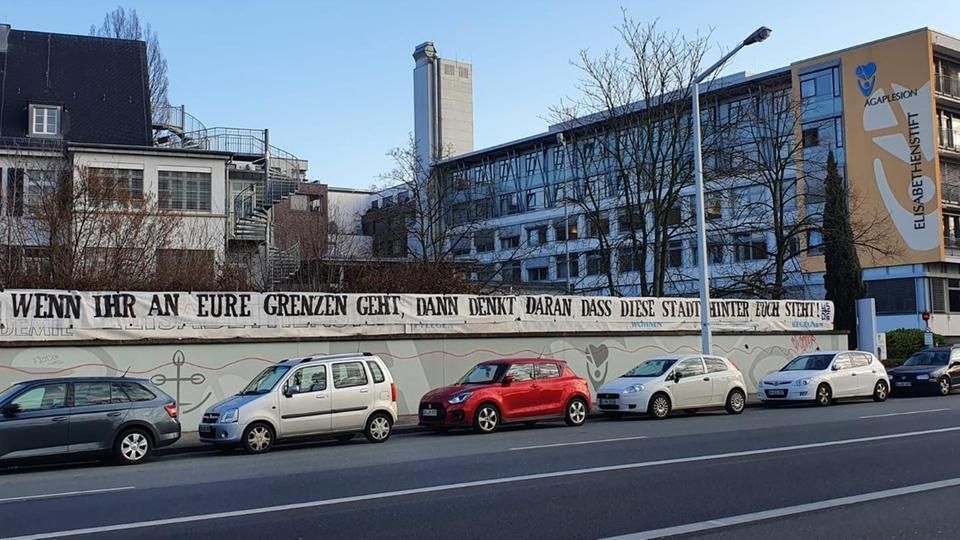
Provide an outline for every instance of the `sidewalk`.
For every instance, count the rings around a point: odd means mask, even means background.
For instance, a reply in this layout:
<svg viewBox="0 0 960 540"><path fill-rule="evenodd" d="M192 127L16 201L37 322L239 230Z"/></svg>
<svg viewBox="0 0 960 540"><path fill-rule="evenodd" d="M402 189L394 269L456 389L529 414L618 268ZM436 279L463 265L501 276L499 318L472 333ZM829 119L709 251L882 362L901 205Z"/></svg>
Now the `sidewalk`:
<svg viewBox="0 0 960 540"><path fill-rule="evenodd" d="M181 438L174 444L168 447L158 449L157 453L161 455L173 455L214 449L211 445L200 442L197 431L183 431ZM425 427L418 425L418 415L400 415L394 427L394 433L409 433L426 431ZM747 408L763 406L755 394L750 393L747 399ZM592 419L602 419L604 414L595 408L588 417Z"/></svg>

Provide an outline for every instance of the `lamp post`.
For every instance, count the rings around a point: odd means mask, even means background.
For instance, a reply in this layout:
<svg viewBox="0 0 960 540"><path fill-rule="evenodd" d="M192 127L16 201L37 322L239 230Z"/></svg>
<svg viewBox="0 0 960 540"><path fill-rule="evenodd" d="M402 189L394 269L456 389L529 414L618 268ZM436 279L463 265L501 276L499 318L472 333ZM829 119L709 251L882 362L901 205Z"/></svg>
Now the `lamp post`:
<svg viewBox="0 0 960 540"><path fill-rule="evenodd" d="M712 353L712 337L709 314L710 290L707 257L707 247L704 194L699 99L699 87L702 82L719 69L742 48L762 41L769 37L771 30L766 27L760 27L714 64L694 79L692 91L692 113L694 156L696 200L696 219L698 266L700 282L700 307L702 354L708 355Z"/></svg>

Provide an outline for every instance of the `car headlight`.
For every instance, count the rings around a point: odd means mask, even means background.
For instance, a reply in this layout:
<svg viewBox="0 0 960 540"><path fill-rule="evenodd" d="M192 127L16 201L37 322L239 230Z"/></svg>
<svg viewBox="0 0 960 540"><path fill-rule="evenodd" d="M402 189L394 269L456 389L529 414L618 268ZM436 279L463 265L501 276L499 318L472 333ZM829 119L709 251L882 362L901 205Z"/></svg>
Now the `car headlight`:
<svg viewBox="0 0 960 540"><path fill-rule="evenodd" d="M459 404L464 402L471 396L473 392L463 392L454 396L448 400L448 404Z"/></svg>
<svg viewBox="0 0 960 540"><path fill-rule="evenodd" d="M636 393L644 390L646 388L641 384L636 384L638 385L633 385L627 388L622 392L624 393Z"/></svg>
<svg viewBox="0 0 960 540"><path fill-rule="evenodd" d="M766 384L765 381L762 380L758 382L758 387L761 387L765 385Z"/></svg>
<svg viewBox="0 0 960 540"><path fill-rule="evenodd" d="M800 386L805 386L810 384L810 379L797 379L794 384Z"/></svg>
<svg viewBox="0 0 960 540"><path fill-rule="evenodd" d="M930 379L930 375L928 374L920 374L922 375L917 375L916 378L918 380L928 380Z"/></svg>
<svg viewBox="0 0 960 540"><path fill-rule="evenodd" d="M234 408L226 411L220 416L219 421L222 423L234 423L238 421L239 413L238 409Z"/></svg>

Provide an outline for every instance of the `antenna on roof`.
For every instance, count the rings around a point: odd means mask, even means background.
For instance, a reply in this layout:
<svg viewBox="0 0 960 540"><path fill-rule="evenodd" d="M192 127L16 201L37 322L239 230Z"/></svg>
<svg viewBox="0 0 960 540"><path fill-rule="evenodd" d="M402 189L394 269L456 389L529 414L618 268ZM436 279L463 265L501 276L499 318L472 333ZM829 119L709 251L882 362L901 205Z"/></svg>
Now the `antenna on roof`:
<svg viewBox="0 0 960 540"><path fill-rule="evenodd" d="M548 343L544 345L537 357L537 359L541 359L546 349L549 345L549 341Z"/></svg>
<svg viewBox="0 0 960 540"><path fill-rule="evenodd" d="M130 365L128 365L128 366L124 372L121 376L121 378L125 378L128 373L130 369Z"/></svg>

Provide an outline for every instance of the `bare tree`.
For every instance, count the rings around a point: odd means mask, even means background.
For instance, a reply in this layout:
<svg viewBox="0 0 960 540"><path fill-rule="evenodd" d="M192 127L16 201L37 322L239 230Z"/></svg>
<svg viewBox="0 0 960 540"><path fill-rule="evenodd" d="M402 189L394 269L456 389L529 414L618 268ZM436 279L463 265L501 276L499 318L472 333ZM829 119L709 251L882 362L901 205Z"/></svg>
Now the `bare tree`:
<svg viewBox="0 0 960 540"><path fill-rule="evenodd" d="M160 47L159 36L149 23L143 26L135 9L128 10L119 5L116 9L106 14L102 23L99 27L91 25L89 35L120 39L141 40L146 43L147 61L149 76L149 96L152 117L156 120L168 103L168 65Z"/></svg>

